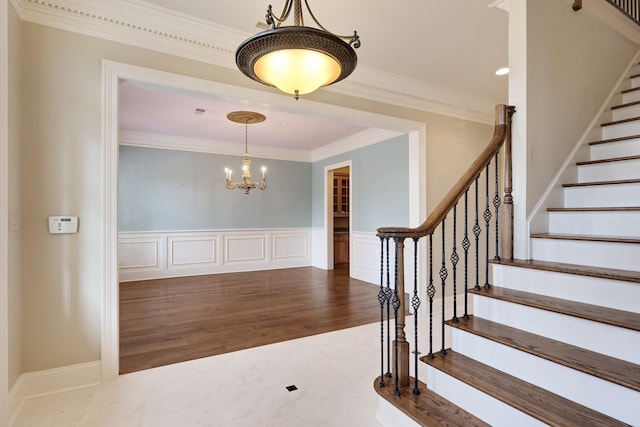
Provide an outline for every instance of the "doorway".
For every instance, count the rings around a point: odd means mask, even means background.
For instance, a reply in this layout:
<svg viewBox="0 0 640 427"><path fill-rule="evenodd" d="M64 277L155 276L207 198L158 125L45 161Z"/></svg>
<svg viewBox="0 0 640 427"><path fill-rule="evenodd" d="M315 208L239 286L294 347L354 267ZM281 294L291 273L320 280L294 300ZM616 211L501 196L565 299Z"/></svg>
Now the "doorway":
<svg viewBox="0 0 640 427"><path fill-rule="evenodd" d="M332 201L332 206L333 226L332 230L333 236L333 257L334 269L348 269L350 257L350 222L351 200L351 187L350 166L346 166L333 170Z"/></svg>

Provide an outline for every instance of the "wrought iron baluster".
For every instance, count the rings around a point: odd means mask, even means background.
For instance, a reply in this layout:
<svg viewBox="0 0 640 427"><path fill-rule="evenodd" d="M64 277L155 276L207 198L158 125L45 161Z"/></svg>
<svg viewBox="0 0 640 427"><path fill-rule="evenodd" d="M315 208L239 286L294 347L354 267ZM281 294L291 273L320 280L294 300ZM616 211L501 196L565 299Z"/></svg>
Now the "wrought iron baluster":
<svg viewBox="0 0 640 427"><path fill-rule="evenodd" d="M457 253L456 245L457 235L457 201L453 208L453 236L452 253L450 259L452 264L453 286L453 316L452 321L457 323L459 320L457 316L457 265L459 261L459 257Z"/></svg>
<svg viewBox="0 0 640 427"><path fill-rule="evenodd" d="M384 379L385 374L384 369L385 351L385 338L384 334L385 330L385 303L387 299L384 284L384 242L385 238L380 237L381 248L380 255L380 289L378 295L378 301L380 305L380 336L381 340L380 355L380 363L381 373L379 387L385 387L386 385ZM387 359L389 356L387 353Z"/></svg>
<svg viewBox="0 0 640 427"><path fill-rule="evenodd" d="M462 242L462 246L464 250L464 318L469 320L468 307L468 253L470 246L470 242L468 236L468 189L464 196L464 237Z"/></svg>
<svg viewBox="0 0 640 427"><path fill-rule="evenodd" d="M493 201L493 205L495 209L495 255L494 260L500 260L499 249L499 208L501 204L501 199L499 195L499 161L498 153L496 153L495 158L495 193Z"/></svg>
<svg viewBox="0 0 640 427"><path fill-rule="evenodd" d="M485 279L484 288L490 288L489 279L489 252L490 230L490 223L492 216L489 206L489 169L491 162L489 162L486 167L485 176L486 174L486 180L485 197L486 203L485 210L483 216L485 223L486 230L485 243L486 243L485 248Z"/></svg>
<svg viewBox="0 0 640 427"><path fill-rule="evenodd" d="M427 294L429 298L429 348L428 359L434 359L433 348L433 301L435 294L435 287L433 283L433 234L429 234L429 278L427 290Z"/></svg>
<svg viewBox="0 0 640 427"><path fill-rule="evenodd" d="M440 352L444 355L447 353L445 347L445 291L446 280L448 276L448 272L446 268L446 264L445 261L446 257L445 250L445 242L446 216L441 223L442 229L442 260L440 272L441 284L442 296L441 294L442 303L441 326L441 332L442 336L441 343L441 348Z"/></svg>
<svg viewBox="0 0 640 427"><path fill-rule="evenodd" d="M392 303L394 312L395 346L394 368L395 378L395 385L394 396L400 396L399 383L400 379L399 372L399 345L398 322L398 311L400 307L400 299L398 295L398 262L399 250L398 239L395 239L395 272L394 289Z"/></svg>
<svg viewBox="0 0 640 427"><path fill-rule="evenodd" d="M478 214L479 212L479 175L475 181L475 222L473 228L473 232L475 236L475 284L474 289L479 290L480 289L479 280L479 238L481 231L479 224Z"/></svg>
<svg viewBox="0 0 640 427"><path fill-rule="evenodd" d="M420 390L418 386L418 357L420 353L418 349L418 312L421 302L418 293L417 264L418 242L419 238L413 238L414 244L414 288L412 300L411 299L414 316L414 366L415 370L414 377L414 382L413 395L420 395Z"/></svg>
<svg viewBox="0 0 640 427"><path fill-rule="evenodd" d="M391 312L390 314L391 301L393 294L391 287L390 278L390 263L389 256L390 252L389 247L389 243L390 239L388 237L386 240L386 287L385 291L387 314L387 369L386 378L392 378L391 367L391 338L390 334L391 326Z"/></svg>

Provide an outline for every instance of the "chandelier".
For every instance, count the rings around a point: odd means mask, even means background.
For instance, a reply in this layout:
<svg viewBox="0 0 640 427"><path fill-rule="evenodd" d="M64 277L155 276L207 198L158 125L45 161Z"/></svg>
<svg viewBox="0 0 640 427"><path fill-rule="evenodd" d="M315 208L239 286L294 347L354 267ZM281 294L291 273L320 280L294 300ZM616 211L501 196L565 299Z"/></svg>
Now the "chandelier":
<svg viewBox="0 0 640 427"><path fill-rule="evenodd" d="M273 13L270 4L267 10L266 22L271 28L256 34L243 42L236 51L236 63L241 72L252 79L266 85L274 86L286 93L293 95L296 100L302 95L310 93L321 87L343 80L353 72L357 63L357 57L354 48L360 47L361 43L355 30L353 36L339 36L329 32L317 21L310 8L307 0L304 1L308 13L319 28L305 27L302 13L301 0L286 0L282 14L277 18ZM294 26L281 26L291 13L293 5Z"/></svg>
<svg viewBox="0 0 640 427"><path fill-rule="evenodd" d="M248 124L260 123L266 120L266 117L260 113L247 111L238 111L227 114L227 118L231 121L245 124L245 149L244 158L242 161L242 181L236 183L232 182L232 170L225 168L226 184L226 188L231 190L238 189L244 190L245 194L249 194L251 189L257 188L263 191L266 187L266 167L261 168L262 176L260 182L252 182L250 168L251 160L249 159L248 146Z"/></svg>

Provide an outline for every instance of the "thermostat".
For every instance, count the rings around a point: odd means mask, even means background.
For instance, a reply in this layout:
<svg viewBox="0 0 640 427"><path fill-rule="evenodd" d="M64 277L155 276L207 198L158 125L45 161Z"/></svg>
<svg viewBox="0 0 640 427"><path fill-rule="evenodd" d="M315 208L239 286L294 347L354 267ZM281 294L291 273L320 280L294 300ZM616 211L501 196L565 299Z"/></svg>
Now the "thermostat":
<svg viewBox="0 0 640 427"><path fill-rule="evenodd" d="M54 234L58 234L77 233L78 225L78 216L49 216L49 232Z"/></svg>

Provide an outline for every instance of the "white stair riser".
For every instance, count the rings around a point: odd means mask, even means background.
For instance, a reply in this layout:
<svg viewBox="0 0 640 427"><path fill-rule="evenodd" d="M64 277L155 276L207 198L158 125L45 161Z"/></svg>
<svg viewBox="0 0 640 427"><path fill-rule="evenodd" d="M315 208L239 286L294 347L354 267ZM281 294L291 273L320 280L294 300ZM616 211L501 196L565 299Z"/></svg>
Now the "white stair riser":
<svg viewBox="0 0 640 427"><path fill-rule="evenodd" d="M549 232L555 234L589 235L592 236L611 236L640 237L640 211L609 211L605 212L595 211L588 211L584 212L549 212Z"/></svg>
<svg viewBox="0 0 640 427"><path fill-rule="evenodd" d="M631 105L626 107L618 108L612 110L612 121L623 120L632 118L636 117L640 117L640 104L635 105Z"/></svg>
<svg viewBox="0 0 640 427"><path fill-rule="evenodd" d="M630 160L584 165L578 166L578 178L579 182L587 182L608 181L617 180L640 179L640 159Z"/></svg>
<svg viewBox="0 0 640 427"><path fill-rule="evenodd" d="M640 393L584 373L493 341L453 328L452 335L453 350L487 365L497 367L502 371L525 381L543 388L563 397L630 424L637 425L640 421L640 413L632 402L640 402ZM539 375L542 371L546 375Z"/></svg>
<svg viewBox="0 0 640 427"><path fill-rule="evenodd" d="M640 288L640 284L622 281L525 268L503 265L493 264L493 285L526 292L546 295L552 297L564 299L621 310L640 313Z"/></svg>
<svg viewBox="0 0 640 427"><path fill-rule="evenodd" d="M620 184L568 187L564 188L564 207L568 208L587 207L624 207L637 206L640 199L640 183L630 183L628 184Z"/></svg>
<svg viewBox="0 0 640 427"><path fill-rule="evenodd" d="M591 266L636 271L640 271L640 244L609 242L603 242L541 238L531 238L532 246L531 257L536 260L548 261Z"/></svg>
<svg viewBox="0 0 640 427"><path fill-rule="evenodd" d="M427 366L427 383L429 388L446 399L491 425L495 427L534 427L545 426L547 425L530 416L521 412L510 406L432 367Z"/></svg>
<svg viewBox="0 0 640 427"><path fill-rule="evenodd" d="M635 76L637 77L630 78L631 85L629 86L632 88L636 88L640 87L640 77L636 76L639 73L636 71L632 71L634 72L630 72L630 76Z"/></svg>
<svg viewBox="0 0 640 427"><path fill-rule="evenodd" d="M636 139L633 139L600 144L591 145L590 150L591 160L598 160L621 157L637 155L640 155L640 138Z"/></svg>
<svg viewBox="0 0 640 427"><path fill-rule="evenodd" d="M640 101L640 90L635 90L637 91L633 91L626 93L622 94L622 103L629 103L633 102Z"/></svg>
<svg viewBox="0 0 640 427"><path fill-rule="evenodd" d="M632 122L626 122L618 124L605 126L602 127L602 139L609 139L623 137L627 136L640 134L640 121L634 121Z"/></svg>
<svg viewBox="0 0 640 427"><path fill-rule="evenodd" d="M638 364L640 360L640 355L637 350L640 346L640 333L631 330L548 311L478 295L474 295L474 316L478 317L560 341L595 352L603 352L610 356Z"/></svg>

